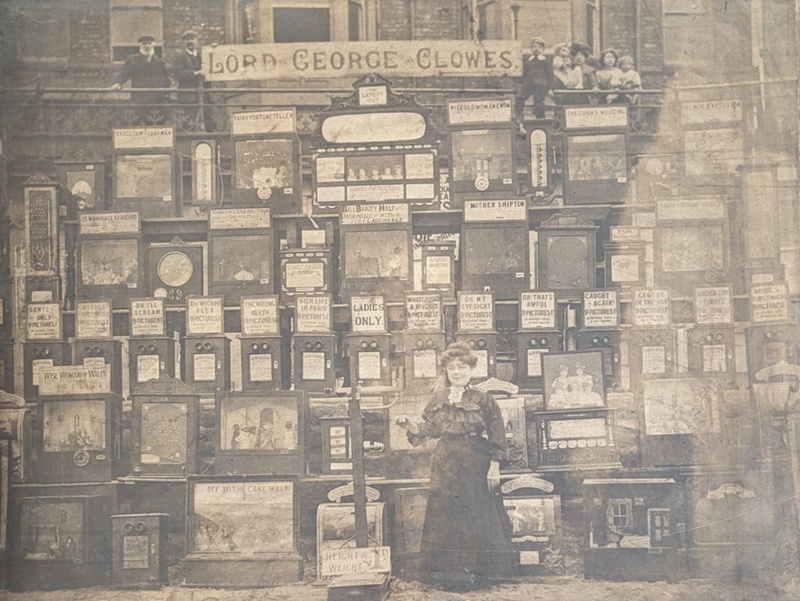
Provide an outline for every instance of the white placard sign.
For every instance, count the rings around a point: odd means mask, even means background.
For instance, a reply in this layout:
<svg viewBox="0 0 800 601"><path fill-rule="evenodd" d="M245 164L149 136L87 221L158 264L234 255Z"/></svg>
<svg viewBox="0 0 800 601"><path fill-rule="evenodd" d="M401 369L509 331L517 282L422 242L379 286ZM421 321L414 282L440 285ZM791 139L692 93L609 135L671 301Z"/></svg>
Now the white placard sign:
<svg viewBox="0 0 800 601"><path fill-rule="evenodd" d="M789 317L788 296L788 286L784 283L771 283L773 284L760 285L751 287L750 294L750 302L753 323L778 322L788 321Z"/></svg>
<svg viewBox="0 0 800 601"><path fill-rule="evenodd" d="M332 326L332 302L330 294L322 296L298 296L296 300L295 313L295 333L330 333Z"/></svg>
<svg viewBox="0 0 800 601"><path fill-rule="evenodd" d="M249 355L250 382L268 382L272 381L272 353L267 353L265 354L253 354Z"/></svg>
<svg viewBox="0 0 800 601"><path fill-rule="evenodd" d="M556 328L556 304L555 293L549 292L524 291L520 293L519 308L519 321L521 330L552 329Z"/></svg>
<svg viewBox="0 0 800 601"><path fill-rule="evenodd" d="M321 560L321 572L320 577L330 577L340 575L375 572L384 573L391 572L391 547L368 547L364 548L348 547L337 549L327 549L322 551Z"/></svg>
<svg viewBox="0 0 800 601"><path fill-rule="evenodd" d="M105 364L96 366L58 366L43 368L39 374L39 394L43 396L106 393L111 391L111 381L110 366Z"/></svg>
<svg viewBox="0 0 800 601"><path fill-rule="evenodd" d="M733 322L733 315L731 289L725 285L721 287L700 287L695 289L695 320L697 324L728 324Z"/></svg>
<svg viewBox="0 0 800 601"><path fill-rule="evenodd" d="M380 295L372 296L355 296L351 298L351 323L353 332L387 332L388 328L386 320L387 317L384 297Z"/></svg>
<svg viewBox="0 0 800 601"><path fill-rule="evenodd" d="M76 304L75 321L75 339L88 339L111 338L112 334L112 328L111 319L112 311L110 301L78 301Z"/></svg>
<svg viewBox="0 0 800 601"><path fill-rule="evenodd" d="M118 150L123 149L137 149L170 148L174 147L174 131L172 127L134 127L130 128L113 128L113 148Z"/></svg>
<svg viewBox="0 0 800 601"><path fill-rule="evenodd" d="M207 382L216 380L216 355L213 353L200 353L193 356L193 380L200 382Z"/></svg>
<svg viewBox="0 0 800 601"><path fill-rule="evenodd" d="M601 107L595 107L565 108L565 129L627 128L628 124L628 111L626 106Z"/></svg>
<svg viewBox="0 0 800 601"><path fill-rule="evenodd" d="M279 334L278 303L277 297L273 296L267 296L263 297L246 297L241 299L241 319L242 335L246 336L263 335L274 335Z"/></svg>
<svg viewBox="0 0 800 601"><path fill-rule="evenodd" d="M522 76L522 47L519 41L483 40L418 40L252 44L203 46L201 63L206 81L230 81L319 78L354 78L378 72L389 78L402 77L438 77L443 75L461 77Z"/></svg>
<svg viewBox="0 0 800 601"><path fill-rule="evenodd" d="M156 354L150 354L146 355L136 355L136 379L137 383L146 382L151 379L158 379L161 373L160 368L160 357Z"/></svg>
<svg viewBox="0 0 800 601"><path fill-rule="evenodd" d="M26 340L61 340L62 336L62 317L60 303L31 303L27 305Z"/></svg>
<svg viewBox="0 0 800 601"><path fill-rule="evenodd" d="M224 330L224 320L223 297L219 296L212 297L189 297L187 300L186 323L186 332L191 335L196 334L221 334Z"/></svg>
<svg viewBox="0 0 800 601"><path fill-rule="evenodd" d="M108 234L140 233L140 217L138 212L100 212L96 213L80 213L79 224L81 235Z"/></svg>
<svg viewBox="0 0 800 601"><path fill-rule="evenodd" d="M385 85L371 85L367 86L362 86L358 88L358 100L359 106L379 106L386 105L388 101L388 87Z"/></svg>
<svg viewBox="0 0 800 601"><path fill-rule="evenodd" d="M459 293L458 298L458 331L490 331L494 330L494 306L492 293Z"/></svg>
<svg viewBox="0 0 800 601"><path fill-rule="evenodd" d="M610 226L610 241L619 243L624 242L639 242L641 239L640 229L638 227L624 226Z"/></svg>
<svg viewBox="0 0 800 601"><path fill-rule="evenodd" d="M262 134L293 134L295 130L295 108L286 108L288 109L235 113L231 117L231 135Z"/></svg>
<svg viewBox="0 0 800 601"><path fill-rule="evenodd" d="M448 102L448 120L450 125L480 124L491 123L509 123L513 116L511 99L478 99L474 100L461 100Z"/></svg>
<svg viewBox="0 0 800 601"><path fill-rule="evenodd" d="M700 198L659 200L657 204L657 215L659 220L686 220L709 219L724 219L725 215L725 205L723 200L719 198L709 197L707 198Z"/></svg>
<svg viewBox="0 0 800 601"><path fill-rule="evenodd" d="M670 310L669 291L665 289L637 289L633 291L633 317L634 325L643 326L662 326L670 324Z"/></svg>
<svg viewBox="0 0 800 601"><path fill-rule="evenodd" d="M586 328L602 328L615 327L619 326L619 304L617 291L612 289L584 291L583 295L583 326Z"/></svg>
<svg viewBox="0 0 800 601"><path fill-rule="evenodd" d="M359 205L346 205L341 208L341 225L368 225L383 224L408 223L410 219L409 205L402 203L383 203L379 204Z"/></svg>
<svg viewBox="0 0 800 601"><path fill-rule="evenodd" d="M476 222L521 221L528 221L526 200L522 199L517 200L464 200L464 209L463 220L466 222Z"/></svg>
<svg viewBox="0 0 800 601"><path fill-rule="evenodd" d="M442 305L441 298L438 294L424 293L408 293L405 300L406 316L406 330L411 331L440 331L442 328Z"/></svg>
<svg viewBox="0 0 800 601"><path fill-rule="evenodd" d="M740 100L717 100L719 101L697 102L689 102L681 104L681 120L684 125L696 125L714 123L729 123L740 122L742 119L742 104Z"/></svg>
<svg viewBox="0 0 800 601"><path fill-rule="evenodd" d="M130 332L131 336L164 336L166 332L165 311L165 307L163 299L158 299L150 298L148 299L134 299L130 301Z"/></svg>
<svg viewBox="0 0 800 601"><path fill-rule="evenodd" d="M210 211L209 216L209 229L215 230L230 229L269 229L271 226L271 214L269 208L262 208L249 208L215 209Z"/></svg>

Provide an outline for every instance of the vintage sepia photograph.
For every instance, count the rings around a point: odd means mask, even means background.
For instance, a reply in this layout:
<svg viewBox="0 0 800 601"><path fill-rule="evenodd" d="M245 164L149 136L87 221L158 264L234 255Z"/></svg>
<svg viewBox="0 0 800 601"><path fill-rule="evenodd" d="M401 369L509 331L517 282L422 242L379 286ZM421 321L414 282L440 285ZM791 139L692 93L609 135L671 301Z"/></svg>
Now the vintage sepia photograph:
<svg viewBox="0 0 800 601"><path fill-rule="evenodd" d="M0 5L0 598L12 601L496 601L538 599L569 601L795 601L800 594L800 2L768 0L1 0Z"/></svg>

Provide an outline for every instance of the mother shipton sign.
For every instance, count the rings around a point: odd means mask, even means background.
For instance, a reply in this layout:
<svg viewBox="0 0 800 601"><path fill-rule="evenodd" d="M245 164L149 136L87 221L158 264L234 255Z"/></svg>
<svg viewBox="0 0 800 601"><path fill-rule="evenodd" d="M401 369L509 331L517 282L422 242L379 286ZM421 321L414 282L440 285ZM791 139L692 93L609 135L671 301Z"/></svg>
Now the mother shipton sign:
<svg viewBox="0 0 800 601"><path fill-rule="evenodd" d="M405 40L340 43L300 43L225 45L203 48L202 63L205 79L209 81L235 81L283 78L357 77L378 71L388 77L420 77L445 75L461 77L518 76L522 75L522 50L520 42L500 40L461 40L409 41Z"/></svg>

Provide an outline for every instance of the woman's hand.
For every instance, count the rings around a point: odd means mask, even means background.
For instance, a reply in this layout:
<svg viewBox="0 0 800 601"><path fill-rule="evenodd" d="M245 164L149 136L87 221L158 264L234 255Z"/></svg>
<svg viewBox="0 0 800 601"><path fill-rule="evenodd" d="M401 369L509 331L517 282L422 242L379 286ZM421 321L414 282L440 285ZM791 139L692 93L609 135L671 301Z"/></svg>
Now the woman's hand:
<svg viewBox="0 0 800 601"><path fill-rule="evenodd" d="M419 429L417 424L406 415L401 415L396 418L395 423L400 427L410 432L415 435L419 433Z"/></svg>
<svg viewBox="0 0 800 601"><path fill-rule="evenodd" d="M498 487L500 483L500 478L499 461L493 459L490 463L489 469L487 475L487 481L488 489L491 491Z"/></svg>

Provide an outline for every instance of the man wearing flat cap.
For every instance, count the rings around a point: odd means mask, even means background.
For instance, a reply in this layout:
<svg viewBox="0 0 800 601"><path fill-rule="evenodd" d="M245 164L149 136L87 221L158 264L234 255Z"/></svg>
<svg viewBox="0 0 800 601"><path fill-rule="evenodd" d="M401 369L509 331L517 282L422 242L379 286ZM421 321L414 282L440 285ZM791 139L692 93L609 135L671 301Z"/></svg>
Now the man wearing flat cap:
<svg viewBox="0 0 800 601"><path fill-rule="evenodd" d="M195 124L200 103L207 105L209 101L208 95L201 94L205 85L201 67L201 56L198 44L198 33L193 30L186 30L181 37L185 47L176 53L171 72L173 77L176 81L179 90L177 98L178 103L183 105L182 109L191 124Z"/></svg>
<svg viewBox="0 0 800 601"><path fill-rule="evenodd" d="M523 62L523 74L519 86L519 91L516 97L516 111L519 118L523 116L524 105L528 97L533 96L533 102L534 114L536 118L545 118L545 99L554 82L554 76L552 58L545 56L546 43L542 38L534 37L531 41L531 54L526 56Z"/></svg>
<svg viewBox="0 0 800 601"><path fill-rule="evenodd" d="M171 83L163 61L155 53L155 37L147 35L143 35L138 40L140 47L139 52L128 57L114 81L111 89L118 90L129 80L132 88L169 88ZM138 108L140 120L145 124L152 124L153 119L148 116L155 110L163 110L162 106L167 98L167 92L131 92L131 100Z"/></svg>

